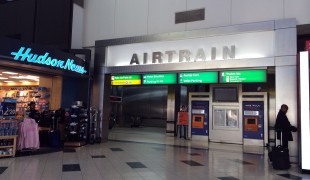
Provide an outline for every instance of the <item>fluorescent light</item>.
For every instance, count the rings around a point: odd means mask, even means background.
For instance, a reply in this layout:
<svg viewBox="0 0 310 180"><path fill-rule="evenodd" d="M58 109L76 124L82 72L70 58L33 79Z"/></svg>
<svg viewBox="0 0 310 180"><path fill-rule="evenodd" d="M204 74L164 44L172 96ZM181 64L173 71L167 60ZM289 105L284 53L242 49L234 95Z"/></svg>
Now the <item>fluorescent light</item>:
<svg viewBox="0 0 310 180"><path fill-rule="evenodd" d="M9 79L5 77L4 77L0 77L0 79Z"/></svg>
<svg viewBox="0 0 310 180"><path fill-rule="evenodd" d="M39 78L41 77L36 76L29 75L25 76L25 79L37 81L39 81Z"/></svg>
<svg viewBox="0 0 310 180"><path fill-rule="evenodd" d="M23 85L30 85L32 83L28 81L19 81L22 82Z"/></svg>
<svg viewBox="0 0 310 180"><path fill-rule="evenodd" d="M6 71L7 72L3 72L1 73L14 75L18 74L18 73Z"/></svg>
<svg viewBox="0 0 310 180"><path fill-rule="evenodd" d="M10 76L10 78L17 79L25 79L24 76Z"/></svg>
<svg viewBox="0 0 310 180"><path fill-rule="evenodd" d="M29 79L39 79L41 77L36 76L28 75L26 77Z"/></svg>
<svg viewBox="0 0 310 180"><path fill-rule="evenodd" d="M300 83L299 81L300 89L299 87L300 93L300 114L301 140L301 155L302 157L301 162L301 166L302 170L310 170L310 153L309 155L310 147L310 137L309 133L310 133L309 112L309 60L308 53L307 51L305 52L300 52L300 67L299 71Z"/></svg>
<svg viewBox="0 0 310 180"><path fill-rule="evenodd" d="M15 81L2 81L8 83L14 82Z"/></svg>
<svg viewBox="0 0 310 180"><path fill-rule="evenodd" d="M41 77L28 75L26 76L10 76L10 78L17 79L25 79L39 81L39 78Z"/></svg>

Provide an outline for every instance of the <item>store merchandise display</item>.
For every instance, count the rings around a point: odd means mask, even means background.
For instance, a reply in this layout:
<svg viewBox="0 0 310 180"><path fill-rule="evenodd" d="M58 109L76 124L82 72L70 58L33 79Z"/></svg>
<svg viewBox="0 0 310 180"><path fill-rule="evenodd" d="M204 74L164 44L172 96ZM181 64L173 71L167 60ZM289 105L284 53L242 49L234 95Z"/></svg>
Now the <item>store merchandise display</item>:
<svg viewBox="0 0 310 180"><path fill-rule="evenodd" d="M0 157L16 156L15 155L16 149L16 141L18 126L18 121L16 120L0 120Z"/></svg>
<svg viewBox="0 0 310 180"><path fill-rule="evenodd" d="M99 114L100 116L98 109L95 107L91 107L90 110L90 136L89 143L92 144L97 143L101 143L100 121Z"/></svg>
<svg viewBox="0 0 310 180"><path fill-rule="evenodd" d="M74 105L70 107L72 108L66 110L65 127L65 146L80 146L84 145L87 141L88 135L88 116L87 109L81 106Z"/></svg>
<svg viewBox="0 0 310 180"><path fill-rule="evenodd" d="M49 108L49 99L50 95L48 90L46 87L34 86L27 86L17 87L11 86L13 87L7 86L9 87L0 87L0 98L2 102L11 101L12 104L14 100L15 106L15 108L14 115L12 111L9 112L11 112L10 116L16 117L18 119L23 119L25 113L28 109L28 104L32 101L36 103L36 109L40 111L48 110ZM7 116L9 115L3 114L3 116Z"/></svg>
<svg viewBox="0 0 310 180"><path fill-rule="evenodd" d="M20 150L36 150L40 148L39 135L39 129L38 125L34 119L29 118L25 118L20 124L19 122L18 137L17 149Z"/></svg>

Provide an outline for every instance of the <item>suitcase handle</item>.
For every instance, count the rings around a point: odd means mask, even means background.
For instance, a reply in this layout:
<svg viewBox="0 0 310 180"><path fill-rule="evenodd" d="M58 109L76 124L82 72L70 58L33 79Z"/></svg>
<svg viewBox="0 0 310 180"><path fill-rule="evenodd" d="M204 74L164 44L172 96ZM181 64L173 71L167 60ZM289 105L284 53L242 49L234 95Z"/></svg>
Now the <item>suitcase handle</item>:
<svg viewBox="0 0 310 180"><path fill-rule="evenodd" d="M280 132L281 134L280 138L281 136L280 141L280 145L278 145L278 146L282 146L282 136L283 132L282 134L283 129L275 129L275 146L277 147L277 133Z"/></svg>

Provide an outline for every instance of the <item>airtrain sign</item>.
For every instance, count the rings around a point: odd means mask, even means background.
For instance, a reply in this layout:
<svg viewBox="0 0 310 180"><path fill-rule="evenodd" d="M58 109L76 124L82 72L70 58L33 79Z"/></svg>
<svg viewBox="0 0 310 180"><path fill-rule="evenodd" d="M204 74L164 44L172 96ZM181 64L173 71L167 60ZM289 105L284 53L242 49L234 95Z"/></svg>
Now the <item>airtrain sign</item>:
<svg viewBox="0 0 310 180"><path fill-rule="evenodd" d="M221 60L230 60L249 59L269 57L274 57L274 31L265 31L261 32L256 32L236 34L211 36L196 38L192 38L177 40L134 43L107 46L105 51L106 63L105 65L109 67L124 66L149 65L173 63L185 63L206 62Z"/></svg>
<svg viewBox="0 0 310 180"><path fill-rule="evenodd" d="M159 52L152 52L151 59L151 63L155 64L156 63L162 64L163 63L172 63L176 55L178 58L178 62L188 62L205 61L207 60L206 55L207 52L202 48L199 48L196 52L192 52L188 49L183 49L178 51L178 54L176 50L170 50L163 52L157 51ZM222 59L227 61L228 57L233 60L235 57L235 53L236 49L234 45L231 45L230 49L228 46L223 46L222 51ZM148 59L148 53L143 53L143 59L139 58L138 54L134 53L131 58L130 65L135 64L139 65L140 64L150 64L150 62ZM215 60L217 57L217 51L216 47L212 47L211 50L210 55L211 53L211 59L208 60Z"/></svg>

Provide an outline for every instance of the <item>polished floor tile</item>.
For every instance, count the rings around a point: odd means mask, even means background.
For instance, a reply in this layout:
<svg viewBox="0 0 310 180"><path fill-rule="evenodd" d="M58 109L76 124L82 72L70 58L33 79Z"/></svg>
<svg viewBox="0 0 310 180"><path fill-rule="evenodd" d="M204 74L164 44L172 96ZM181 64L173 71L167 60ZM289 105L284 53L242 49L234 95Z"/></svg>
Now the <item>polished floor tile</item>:
<svg viewBox="0 0 310 180"><path fill-rule="evenodd" d="M243 164L244 165L253 165L253 163L252 163L238 159L236 159L232 160L232 161Z"/></svg>
<svg viewBox="0 0 310 180"><path fill-rule="evenodd" d="M123 151L123 149L119 148L110 148L111 150L115 152L119 151Z"/></svg>
<svg viewBox="0 0 310 180"><path fill-rule="evenodd" d="M232 177L218 177L218 179L223 180L240 180L238 178Z"/></svg>
<svg viewBox="0 0 310 180"><path fill-rule="evenodd" d="M245 147L241 145L217 143L210 143L206 144L172 137L167 137L163 129L150 128L138 127L140 128L116 129L111 129L109 136L109 141L99 144L87 145L83 147L73 148L76 152L67 152L61 151L45 154L11 158L4 158L0 159L0 180L73 180L162 180L216 180L220 179L225 180L249 180L253 179L262 180L284 180L288 179L305 180L310 180L310 175L300 173L300 169L297 164L292 164L291 168L287 170L274 170L268 158L268 152L267 148L255 147Z"/></svg>
<svg viewBox="0 0 310 180"><path fill-rule="evenodd" d="M92 158L106 158L106 156L102 155L93 155Z"/></svg>
<svg viewBox="0 0 310 180"><path fill-rule="evenodd" d="M139 168L147 168L145 165L139 162L126 162L130 167L134 169Z"/></svg>
<svg viewBox="0 0 310 180"><path fill-rule="evenodd" d="M302 180L303 178L299 176L297 176L290 174L278 174L278 175L289 179L296 180Z"/></svg>
<svg viewBox="0 0 310 180"><path fill-rule="evenodd" d="M197 162L190 160L182 160L182 162L191 166L205 166Z"/></svg>
<svg viewBox="0 0 310 180"><path fill-rule="evenodd" d="M76 171L81 171L80 166L79 164L64 164L63 167L63 172Z"/></svg>
<svg viewBox="0 0 310 180"><path fill-rule="evenodd" d="M0 174L1 174L9 167L0 167Z"/></svg>
<svg viewBox="0 0 310 180"><path fill-rule="evenodd" d="M70 148L64 148L63 151L65 153L71 153L76 152L76 149Z"/></svg>

